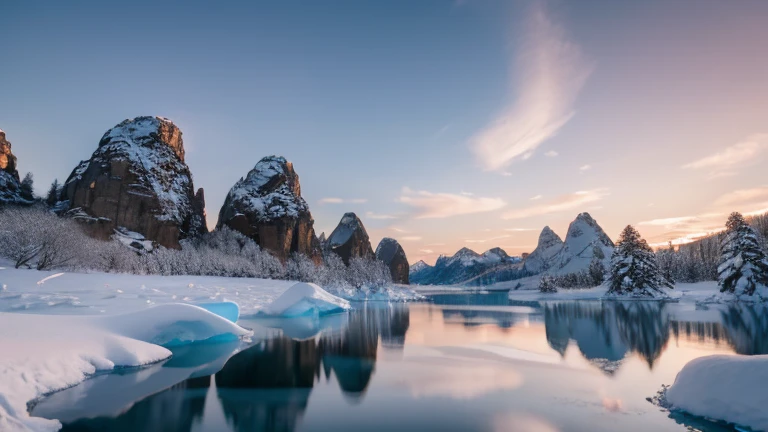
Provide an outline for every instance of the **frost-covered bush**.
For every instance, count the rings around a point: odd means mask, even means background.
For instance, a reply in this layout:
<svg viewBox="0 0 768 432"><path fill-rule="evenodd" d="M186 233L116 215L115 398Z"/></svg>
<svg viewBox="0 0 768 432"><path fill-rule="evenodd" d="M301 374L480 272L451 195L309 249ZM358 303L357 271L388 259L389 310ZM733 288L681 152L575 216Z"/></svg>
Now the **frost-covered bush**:
<svg viewBox="0 0 768 432"><path fill-rule="evenodd" d="M31 208L11 207L0 210L0 256L12 260L16 268L25 267L33 267L39 270L45 270L73 265L83 258L86 248L92 241L75 221L60 218L41 207L36 206Z"/></svg>
<svg viewBox="0 0 768 432"><path fill-rule="evenodd" d="M730 216L726 224L726 233L723 239L722 244L720 263L718 267L718 281L722 292L751 296L760 288L764 289L768 287L768 262L765 255L759 244L758 237L754 229L748 225L741 214L734 212Z"/></svg>
<svg viewBox="0 0 768 432"><path fill-rule="evenodd" d="M57 216L41 207L11 207L0 210L0 256L12 260L17 268L58 269L153 275L190 275L284 279L318 283L323 286L345 289L376 288L391 284L390 271L382 261L353 257L348 268L337 254L329 252L319 266L306 256L295 254L283 263L268 252L262 249L251 239L227 227L189 239L182 240L180 250L166 248L155 245L151 250L135 249L116 240L104 241L94 239L85 234L80 224L74 220Z"/></svg>
<svg viewBox="0 0 768 432"><path fill-rule="evenodd" d="M612 255L608 294L655 297L661 295L665 295L664 288L673 288L672 282L664 277L658 266L654 252L634 227L628 225L622 232Z"/></svg>

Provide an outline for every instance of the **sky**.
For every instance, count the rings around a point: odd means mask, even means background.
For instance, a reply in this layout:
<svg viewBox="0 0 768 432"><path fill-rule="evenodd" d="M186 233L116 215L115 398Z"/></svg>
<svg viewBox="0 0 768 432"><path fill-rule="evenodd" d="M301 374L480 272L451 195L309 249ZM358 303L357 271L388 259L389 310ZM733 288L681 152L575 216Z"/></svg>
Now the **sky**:
<svg viewBox="0 0 768 432"><path fill-rule="evenodd" d="M454 0L328 1L239 2L171 1L158 2L40 1L0 3L0 125L13 145L20 171L34 173L37 192L42 194L55 178L63 182L79 161L90 157L103 133L124 119L148 114L168 117L181 128L195 187L205 188L209 225L212 229L229 188L265 155L283 155L294 164L318 232L330 233L346 211L360 215L375 247L382 236L399 239L410 261L433 261L466 246L479 252L499 246L512 255L532 251L545 224L563 237L577 213L588 211L614 240L625 225L634 224L650 243L682 242L721 228L730 211L759 212L768 206L768 2L759 0L527 1Z"/></svg>

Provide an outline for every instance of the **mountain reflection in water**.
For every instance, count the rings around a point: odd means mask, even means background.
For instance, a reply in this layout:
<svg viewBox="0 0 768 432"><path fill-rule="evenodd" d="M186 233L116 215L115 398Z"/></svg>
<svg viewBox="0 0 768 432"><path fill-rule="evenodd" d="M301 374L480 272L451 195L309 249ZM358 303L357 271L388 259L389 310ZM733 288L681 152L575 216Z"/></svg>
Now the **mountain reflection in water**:
<svg viewBox="0 0 768 432"><path fill-rule="evenodd" d="M506 293L434 295L430 304L361 304L330 326L316 323L308 325L289 320L265 324L270 330L264 340L239 352L230 348L182 348L166 363L139 373L148 377L121 382L118 374L102 376L43 400L33 411L33 415L62 419L65 431L182 431L215 430L253 431L291 431L299 429L308 410L310 398L316 391L315 403L330 403L326 388L334 388L342 394L340 413L364 405L367 396L375 379L402 389L401 383L420 383L419 377L438 392L412 392L399 401L403 404L424 403L424 398L456 397L447 386L435 386L427 380L441 376L412 376L418 365L398 366L406 345L434 350L413 351L410 358L428 362L443 361L431 352L456 353L464 352L449 347L508 346L546 353L555 360L573 364L573 354L586 360L603 373L594 374L613 382L621 381L618 371L634 356L643 362L632 367L651 372L670 346L692 346L697 349L744 354L768 354L768 307L749 305L713 305L710 309L669 303L639 301L510 303ZM119 388L124 382L155 383L156 390L138 394L136 401L100 402L99 398L112 383ZM446 370L448 363L426 363L427 370ZM390 371L376 379L377 364L389 366ZM514 373L523 377L513 389L535 378ZM429 423L432 414L425 413L423 418L410 420ZM479 397L483 392L468 393L470 399ZM206 430L200 424L215 424ZM81 410L76 404L89 405Z"/></svg>

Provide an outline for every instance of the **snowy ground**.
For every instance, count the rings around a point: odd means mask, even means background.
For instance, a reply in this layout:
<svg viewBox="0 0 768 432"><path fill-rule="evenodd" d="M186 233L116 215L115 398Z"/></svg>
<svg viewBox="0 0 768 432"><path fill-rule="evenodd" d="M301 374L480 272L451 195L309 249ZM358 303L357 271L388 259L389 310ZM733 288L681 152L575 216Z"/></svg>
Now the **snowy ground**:
<svg viewBox="0 0 768 432"><path fill-rule="evenodd" d="M167 277L94 273L90 274L17 270L0 263L0 400L0 431L50 431L59 429L59 422L28 416L27 403L52 392L78 384L93 374L121 367L138 367L166 359L172 354L166 347L195 342L226 342L249 336L251 332L235 324L238 310L230 301L240 305L240 316L255 316L274 301L283 309L306 314L308 309L342 311L350 306L345 300L332 296L315 285L299 284L311 288L309 295L301 289L291 289L295 282L242 278L181 276ZM390 292L397 297L409 296L395 286Z"/></svg>
<svg viewBox="0 0 768 432"><path fill-rule="evenodd" d="M149 276L96 273L91 274L48 272L28 270L17 270L6 266L0 273L0 312L20 312L44 314L112 314L139 310L155 304L174 303L188 303L192 304L227 300L238 303L242 316L253 315L289 288L293 282L261 279L196 276Z"/></svg>

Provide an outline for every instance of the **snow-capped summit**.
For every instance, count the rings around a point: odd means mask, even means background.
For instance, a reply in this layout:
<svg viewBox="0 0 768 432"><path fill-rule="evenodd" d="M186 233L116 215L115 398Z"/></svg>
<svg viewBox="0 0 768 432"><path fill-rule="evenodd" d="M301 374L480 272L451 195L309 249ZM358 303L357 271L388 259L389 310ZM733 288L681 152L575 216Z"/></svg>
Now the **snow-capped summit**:
<svg viewBox="0 0 768 432"><path fill-rule="evenodd" d="M419 260L419 261L413 264L409 267L409 273L413 274L425 269L433 267L422 260Z"/></svg>
<svg viewBox="0 0 768 432"><path fill-rule="evenodd" d="M615 245L594 219L587 212L579 214L569 227L562 250L558 255L556 263L558 273L564 274L586 270L594 257L602 260L607 267Z"/></svg>
<svg viewBox="0 0 768 432"><path fill-rule="evenodd" d="M539 237L536 249L525 259L524 269L532 273L538 273L547 270L551 266L553 259L563 247L563 241L549 226L545 226Z"/></svg>
<svg viewBox="0 0 768 432"><path fill-rule="evenodd" d="M350 259L355 257L368 258L374 258L374 253L370 243L369 237L364 227L362 222L355 213L350 212L344 214L340 222L328 238L327 247L341 257L344 262L348 265Z"/></svg>
<svg viewBox="0 0 768 432"><path fill-rule="evenodd" d="M268 156L261 159L247 175L239 180L230 190L220 211L217 227L227 226L244 234L283 260L295 252L303 254L317 261L321 259L320 243L314 232L314 223L307 204L301 195L299 179L291 163L281 156Z"/></svg>
<svg viewBox="0 0 768 432"><path fill-rule="evenodd" d="M607 267L615 245L589 213L580 213L569 226L565 241L561 240L549 227L545 227L540 236L537 248L526 258L524 266L525 270L534 273L547 272L557 274L563 274L574 273L586 270L593 258L598 257Z"/></svg>
<svg viewBox="0 0 768 432"><path fill-rule="evenodd" d="M116 229L121 228L140 233L150 240L155 241L164 246L178 248L180 239L207 231L204 216L204 203L198 201L202 193L196 197L189 168L184 162L184 150L181 130L169 120L159 117L143 116L125 120L106 132L89 160L82 161L73 171L65 183L61 197L64 203L61 207L85 222L89 232L100 238L108 238Z"/></svg>

